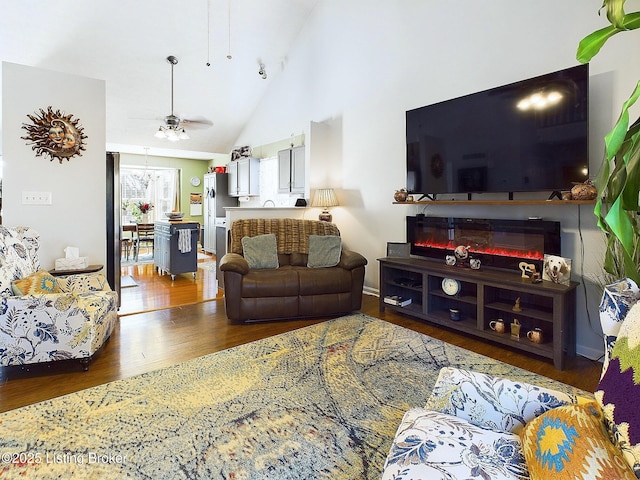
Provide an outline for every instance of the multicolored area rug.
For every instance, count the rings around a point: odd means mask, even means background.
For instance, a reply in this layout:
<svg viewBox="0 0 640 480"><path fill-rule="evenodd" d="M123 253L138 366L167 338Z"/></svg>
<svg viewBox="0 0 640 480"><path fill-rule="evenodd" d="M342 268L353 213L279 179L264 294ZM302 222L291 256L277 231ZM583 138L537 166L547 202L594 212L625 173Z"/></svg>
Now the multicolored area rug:
<svg viewBox="0 0 640 480"><path fill-rule="evenodd" d="M408 408L425 404L440 368L451 365L491 373L576 393L576 389L395 325L357 313L213 354L147 374L106 384L0 415L0 478L167 479L378 479L399 422Z"/></svg>

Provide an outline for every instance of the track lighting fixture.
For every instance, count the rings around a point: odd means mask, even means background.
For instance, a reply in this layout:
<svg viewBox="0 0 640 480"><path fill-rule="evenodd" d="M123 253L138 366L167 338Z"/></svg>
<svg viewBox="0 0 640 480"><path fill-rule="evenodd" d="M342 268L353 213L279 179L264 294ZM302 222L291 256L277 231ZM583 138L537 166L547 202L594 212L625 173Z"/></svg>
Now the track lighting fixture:
<svg viewBox="0 0 640 480"><path fill-rule="evenodd" d="M266 79L267 77L265 66L263 63L260 63L259 65L259 69L258 74L262 79Z"/></svg>

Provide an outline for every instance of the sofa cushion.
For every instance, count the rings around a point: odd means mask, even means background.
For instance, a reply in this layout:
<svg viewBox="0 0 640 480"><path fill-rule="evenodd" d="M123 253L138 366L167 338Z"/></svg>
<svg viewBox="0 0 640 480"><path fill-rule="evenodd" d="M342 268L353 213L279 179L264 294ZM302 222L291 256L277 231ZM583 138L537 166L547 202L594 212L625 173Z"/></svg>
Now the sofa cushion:
<svg viewBox="0 0 640 480"><path fill-rule="evenodd" d="M309 235L309 250L307 266L311 268L333 267L339 263L341 251L341 239L339 236L325 235Z"/></svg>
<svg viewBox="0 0 640 480"><path fill-rule="evenodd" d="M296 269L299 279L299 292L301 296L337 293L350 292L352 288L352 276L350 271L337 267L332 267L319 269L312 269L304 267L297 267Z"/></svg>
<svg viewBox="0 0 640 480"><path fill-rule="evenodd" d="M456 417L420 408L413 408L406 412L398 429L385 463L382 480L401 479L437 479L464 480L473 478L498 480L499 479L524 479L528 478L519 436L514 434L493 431L475 426Z"/></svg>
<svg viewBox="0 0 640 480"><path fill-rule="evenodd" d="M12 281L24 278L36 272L37 269L29 250L21 238L22 231L5 227L0 224L0 294L12 295Z"/></svg>
<svg viewBox="0 0 640 480"><path fill-rule="evenodd" d="M528 423L522 433L522 445L531 480L626 480L636 480L635 475L625 461L620 451L612 444L607 434L602 413L596 402L580 405L566 405L550 410Z"/></svg>
<svg viewBox="0 0 640 480"><path fill-rule="evenodd" d="M292 264L291 259L291 254L286 254L278 253L277 255L279 267L278 268Z"/></svg>
<svg viewBox="0 0 640 480"><path fill-rule="evenodd" d="M24 278L12 282L12 290L15 295L23 296L26 295L34 295L58 293L62 292L55 277L45 270L40 270Z"/></svg>
<svg viewBox="0 0 640 480"><path fill-rule="evenodd" d="M280 268L271 270L250 270L247 274L243 276L241 287L241 297L245 298L276 297L293 297L297 298L299 294L299 281L297 271L298 267L284 266Z"/></svg>
<svg viewBox="0 0 640 480"><path fill-rule="evenodd" d="M247 260L250 269L275 269L279 267L276 240L275 234L265 234L252 237L242 237L243 256Z"/></svg>
<svg viewBox="0 0 640 480"><path fill-rule="evenodd" d="M565 404L578 402L576 396L538 386L491 375L449 367L441 368L441 370L426 407L461 418L481 427L518 434L527 422L548 410Z"/></svg>
<svg viewBox="0 0 640 480"><path fill-rule="evenodd" d="M294 252L290 254L289 259L289 263L294 266L306 266L308 262L308 254L304 253Z"/></svg>
<svg viewBox="0 0 640 480"><path fill-rule="evenodd" d="M594 396L601 406L610 435L616 445L621 449L628 464L632 467L636 474L640 479L640 411L636 402L629 399L640 399L640 303L636 303L629 311L621 327L606 371L602 377Z"/></svg>

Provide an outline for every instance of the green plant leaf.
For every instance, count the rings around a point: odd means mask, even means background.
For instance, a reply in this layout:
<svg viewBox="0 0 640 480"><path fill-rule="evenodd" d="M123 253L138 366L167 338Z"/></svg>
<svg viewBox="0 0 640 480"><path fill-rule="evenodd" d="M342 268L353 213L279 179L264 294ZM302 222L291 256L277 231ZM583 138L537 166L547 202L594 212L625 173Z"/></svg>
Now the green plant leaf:
<svg viewBox="0 0 640 480"><path fill-rule="evenodd" d="M640 12L633 12L635 13L626 14L622 22L622 28L618 28L613 25L609 25L590 34L581 40L578 47L576 57L579 62L586 63L590 61L601 49L607 40L618 33L629 30L634 30L640 28Z"/></svg>
<svg viewBox="0 0 640 480"><path fill-rule="evenodd" d="M622 208L622 200L619 196L610 207L605 218L606 221L611 230L620 241L622 245L628 252L632 251L634 231L631 223L626 215L627 211Z"/></svg>
<svg viewBox="0 0 640 480"><path fill-rule="evenodd" d="M640 97L640 82L638 82L633 93L624 103L619 117L615 125L605 138L605 152L602 165L594 181L598 192L594 213L597 219L597 225L605 234L607 245L603 267L611 275L622 275L632 278L635 282L640 282L640 217L636 212L640 209L638 196L640 188L640 119L630 126L629 121L629 110ZM624 8L625 0L603 0L602 8L606 8L607 17L611 25L598 30L583 38L578 47L576 57L582 63L589 62L601 49L609 38L621 32L640 28L640 11L625 15Z"/></svg>
<svg viewBox="0 0 640 480"><path fill-rule="evenodd" d="M634 105L640 96L640 80L636 86L631 96L624 103L619 118L612 130L605 136L605 142L606 158L609 160L613 159L621 147L626 137L629 126L629 108Z"/></svg>
<svg viewBox="0 0 640 480"><path fill-rule="evenodd" d="M634 211L640 210L638 203L638 196L640 188L640 132L637 125L629 130L624 147L624 152L623 156L626 169L627 179L623 188L622 197L622 205L625 210Z"/></svg>
<svg viewBox="0 0 640 480"><path fill-rule="evenodd" d="M611 24L620 29L624 28L623 23L624 17L625 15L624 10L624 6L625 0L603 0L603 6L606 7L607 13L607 17Z"/></svg>

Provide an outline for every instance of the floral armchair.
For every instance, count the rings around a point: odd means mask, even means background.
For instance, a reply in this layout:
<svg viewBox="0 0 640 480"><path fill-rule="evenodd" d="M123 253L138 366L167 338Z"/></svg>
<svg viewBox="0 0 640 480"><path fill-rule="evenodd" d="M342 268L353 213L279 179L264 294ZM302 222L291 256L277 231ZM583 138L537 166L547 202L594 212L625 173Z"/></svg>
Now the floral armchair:
<svg viewBox="0 0 640 480"><path fill-rule="evenodd" d="M425 407L414 407L406 412L398 429L385 463L382 480L406 480L420 478L455 480L485 479L623 480L640 478L640 317L640 290L629 278L606 286L600 307L600 317L605 343L605 360L599 385L593 395L567 387L567 393L485 374L447 367L442 369Z"/></svg>
<svg viewBox="0 0 640 480"><path fill-rule="evenodd" d="M100 274L80 274L54 278L46 271L41 269L38 257L39 235L29 227L8 228L0 225L0 366L20 365L71 359L79 359L86 371L91 358L110 336L117 319L117 294L111 290L104 276Z"/></svg>

